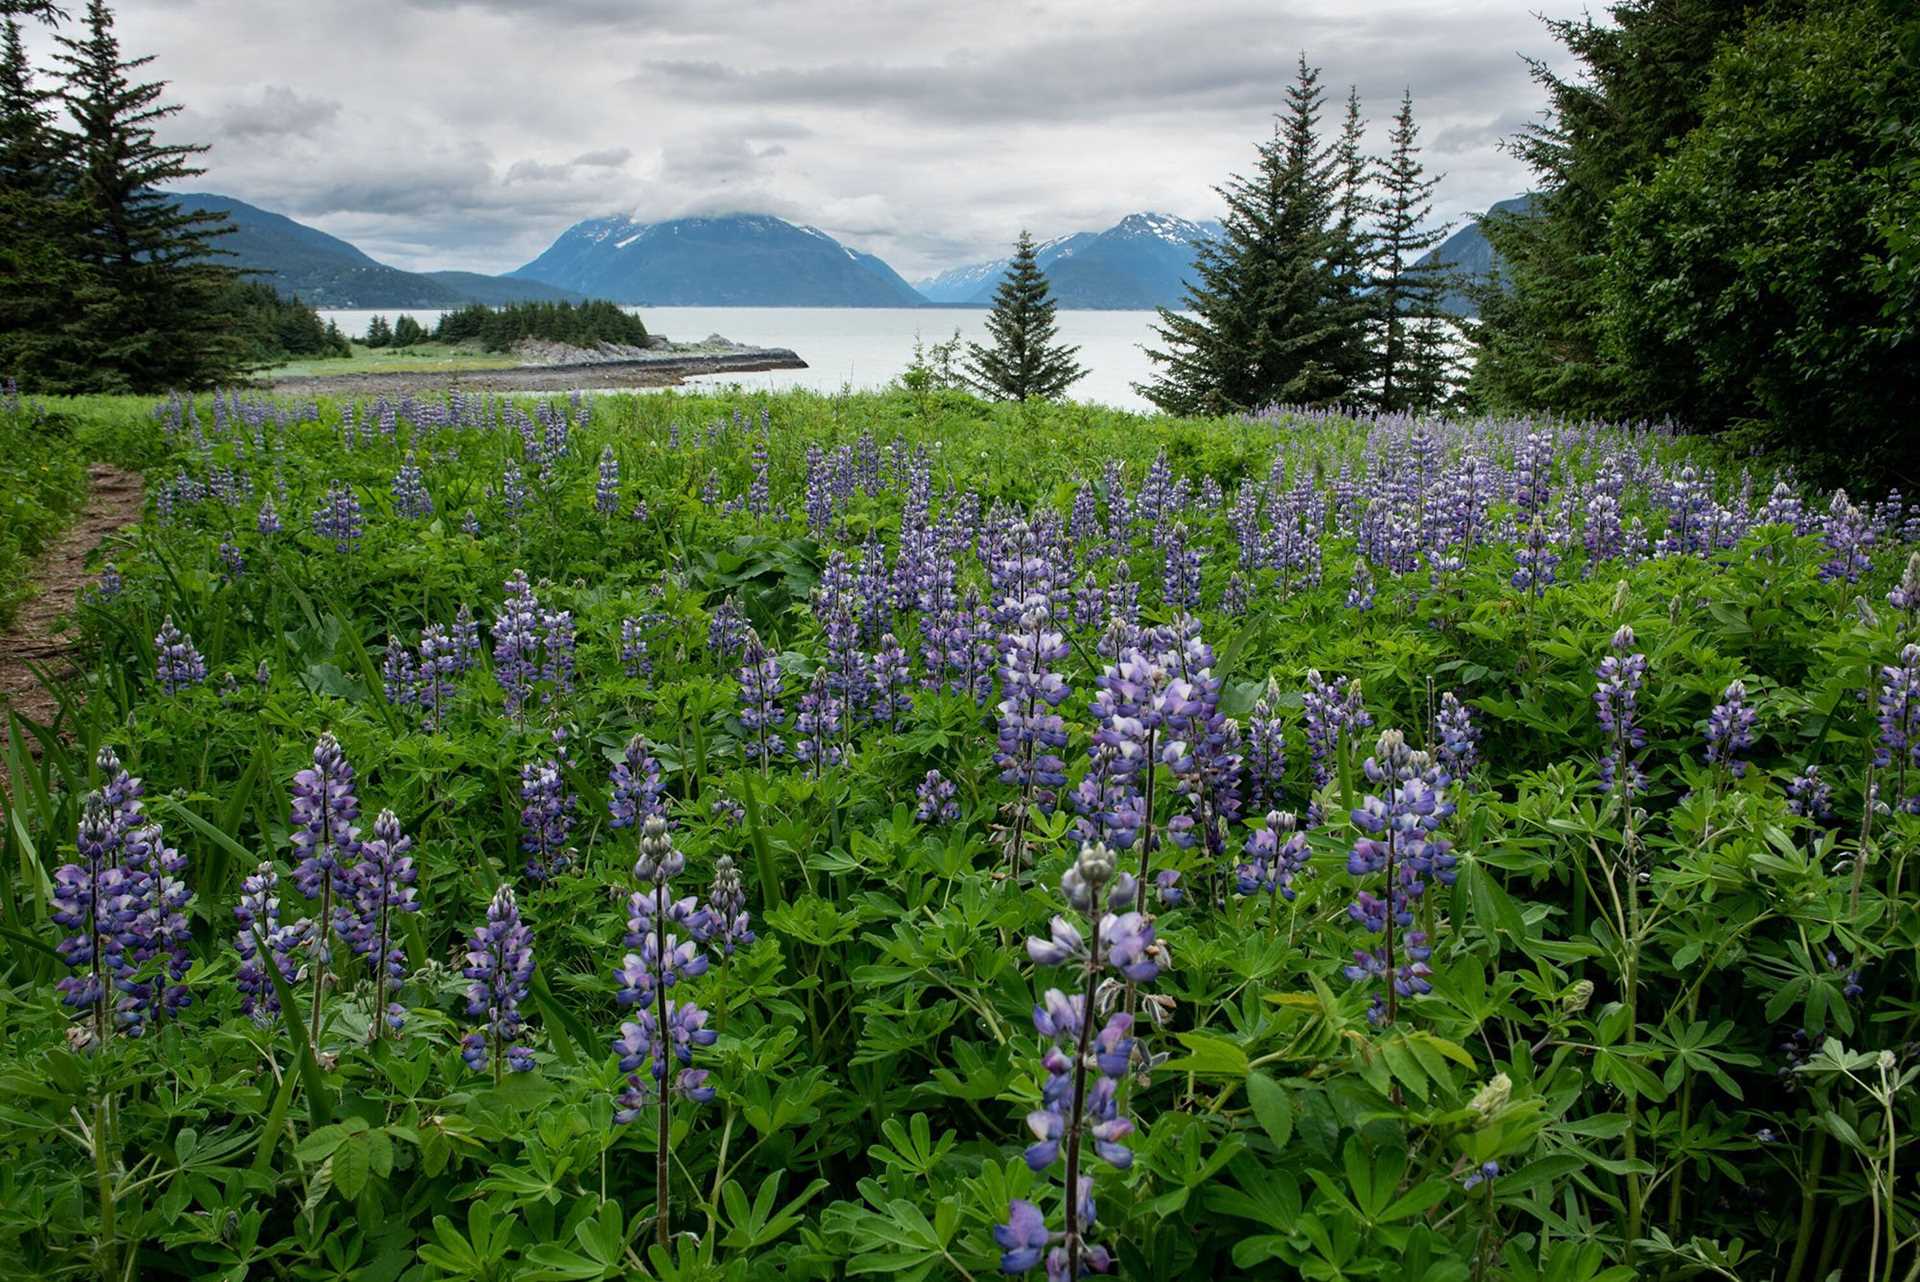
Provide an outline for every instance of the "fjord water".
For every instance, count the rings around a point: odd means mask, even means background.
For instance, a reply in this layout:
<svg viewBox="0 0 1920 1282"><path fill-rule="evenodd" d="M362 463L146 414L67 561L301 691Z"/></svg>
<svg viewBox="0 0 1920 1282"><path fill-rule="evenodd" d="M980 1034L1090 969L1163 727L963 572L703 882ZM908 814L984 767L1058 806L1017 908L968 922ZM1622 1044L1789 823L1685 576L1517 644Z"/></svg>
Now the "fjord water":
<svg viewBox="0 0 1920 1282"><path fill-rule="evenodd" d="M642 307L630 309L641 315L651 330L677 341L693 341L715 333L743 344L792 348L810 368L695 377L690 384L737 384L754 389L807 388L823 392L879 388L898 377L911 360L916 333L929 345L950 337L957 328L965 340L985 340L985 308L863 308ZM1153 311L1058 311L1060 340L1081 347L1078 359L1089 373L1069 391L1073 399L1135 410L1151 408L1130 386L1151 376L1154 369L1143 348L1153 342ZM375 310L321 311L351 336L362 336ZM432 308L407 312L430 327L442 313ZM399 311L380 309L391 320Z"/></svg>

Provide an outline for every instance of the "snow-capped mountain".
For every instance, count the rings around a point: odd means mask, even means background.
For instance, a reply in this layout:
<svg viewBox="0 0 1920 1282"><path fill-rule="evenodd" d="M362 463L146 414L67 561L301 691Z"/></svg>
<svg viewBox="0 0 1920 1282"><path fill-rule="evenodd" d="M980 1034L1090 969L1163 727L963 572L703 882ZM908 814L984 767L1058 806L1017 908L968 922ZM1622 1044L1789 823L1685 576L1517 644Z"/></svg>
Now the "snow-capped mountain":
<svg viewBox="0 0 1920 1282"><path fill-rule="evenodd" d="M845 246L821 230L764 214L734 214L643 223L624 215L584 221L567 230L543 254L510 275L625 303L665 306L751 306L898 307L923 305L925 300L879 258Z"/></svg>
<svg viewBox="0 0 1920 1282"><path fill-rule="evenodd" d="M1130 215L1103 232L1079 232L1045 241L1036 258L1048 275L1056 304L1066 309L1124 309L1176 306L1182 301L1192 264L1194 243L1221 235L1221 225L1211 220L1198 222L1148 211ZM1010 260L1003 258L953 269L915 284L930 301L950 305L988 305Z"/></svg>

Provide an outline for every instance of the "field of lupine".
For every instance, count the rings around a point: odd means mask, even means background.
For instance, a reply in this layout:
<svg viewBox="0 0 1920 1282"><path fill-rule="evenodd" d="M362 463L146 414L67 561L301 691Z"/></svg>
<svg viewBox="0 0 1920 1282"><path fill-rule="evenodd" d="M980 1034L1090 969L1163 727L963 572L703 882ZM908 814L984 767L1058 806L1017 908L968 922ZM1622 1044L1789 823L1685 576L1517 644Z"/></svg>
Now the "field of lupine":
<svg viewBox="0 0 1920 1282"><path fill-rule="evenodd" d="M1539 422L1436 422L1288 412L1209 422L894 396L671 397L298 404L237 395L154 406L147 520L108 549L81 618L95 652L55 728L16 728L0 884L0 1260L6 1277L401 1279L1203 1277L1571 1282L1639 1278L1910 1280L1920 1275L1919 1128L1920 507L1810 491L1657 430Z"/></svg>

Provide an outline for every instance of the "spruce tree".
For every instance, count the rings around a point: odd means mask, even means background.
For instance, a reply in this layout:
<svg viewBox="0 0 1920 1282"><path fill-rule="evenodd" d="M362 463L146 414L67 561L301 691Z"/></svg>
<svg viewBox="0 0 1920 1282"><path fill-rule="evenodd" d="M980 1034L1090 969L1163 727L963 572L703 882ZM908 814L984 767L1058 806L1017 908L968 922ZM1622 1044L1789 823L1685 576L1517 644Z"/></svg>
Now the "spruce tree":
<svg viewBox="0 0 1920 1282"><path fill-rule="evenodd" d="M1340 328L1331 357L1343 383L1342 399L1364 400L1376 373L1370 345L1369 323L1374 305L1369 295L1371 267L1377 248L1371 226L1379 211L1379 202L1371 192L1374 163L1362 150L1365 125L1356 88L1350 87L1341 134L1333 150L1334 211L1333 240L1329 258L1332 282L1331 315Z"/></svg>
<svg viewBox="0 0 1920 1282"><path fill-rule="evenodd" d="M1431 410L1444 393L1448 364L1441 302L1455 279L1444 263L1418 263L1418 259L1446 236L1449 226L1430 226L1432 194L1441 176L1428 177L1421 162L1410 88L1404 94L1389 137L1391 151L1381 168L1373 302L1375 404L1384 411Z"/></svg>
<svg viewBox="0 0 1920 1282"><path fill-rule="evenodd" d="M74 171L66 158L69 148L54 124L53 92L37 87L19 22L9 14L0 25L0 372L37 391L58 392L82 389L91 375L92 362L76 300L87 292L90 277L76 254L74 239L78 216L73 199Z"/></svg>
<svg viewBox="0 0 1920 1282"><path fill-rule="evenodd" d="M995 293L994 306L985 323L993 344L970 343L965 364L969 381L985 396L1004 400L1055 399L1086 372L1073 358L1079 348L1058 344L1054 305L1046 276L1037 263L1035 243L1024 229L1019 236L1011 263Z"/></svg>
<svg viewBox="0 0 1920 1282"><path fill-rule="evenodd" d="M156 126L180 108L161 101L165 83L136 83L129 77L151 58L122 59L111 12L101 0L91 0L79 36L60 36L61 96L72 122L79 220L76 239L79 257L95 278L79 298L88 335L96 346L99 390L150 391L211 386L244 372L244 343L234 331L234 270L215 262L214 238L228 230L226 215L181 208L159 188L204 172L190 162L205 147L157 142Z"/></svg>
<svg viewBox="0 0 1920 1282"><path fill-rule="evenodd" d="M1259 147L1252 177L1233 176L1217 190L1227 206L1222 239L1200 249L1184 313L1162 308L1157 332L1166 346L1147 355L1165 369L1151 382L1134 386L1167 413L1218 414L1245 412L1274 403L1330 403L1350 391L1347 373L1358 319L1346 305L1336 273L1341 250L1336 214L1339 193L1334 153L1319 143L1318 122L1323 100L1318 71L1301 56L1295 83L1287 90L1287 110L1273 138Z"/></svg>

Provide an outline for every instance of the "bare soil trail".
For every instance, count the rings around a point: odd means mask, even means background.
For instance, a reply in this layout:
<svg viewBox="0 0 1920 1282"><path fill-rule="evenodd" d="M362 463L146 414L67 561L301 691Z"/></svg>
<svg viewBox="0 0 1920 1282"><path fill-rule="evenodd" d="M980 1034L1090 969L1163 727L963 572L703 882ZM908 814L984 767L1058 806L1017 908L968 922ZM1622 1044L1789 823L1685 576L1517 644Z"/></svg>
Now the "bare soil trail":
<svg viewBox="0 0 1920 1282"><path fill-rule="evenodd" d="M94 576L87 566L87 557L110 535L139 519L144 505L144 480L139 474L96 462L89 469L91 493L76 520L45 553L33 577L36 594L24 604L12 628L0 637L0 706L10 707L26 718L45 723L57 712L57 703L32 672L33 666L45 667L57 675L71 674L76 646L60 626ZM4 746L9 730L7 720L0 716L0 746ZM38 742L29 738L28 751L38 753Z"/></svg>

